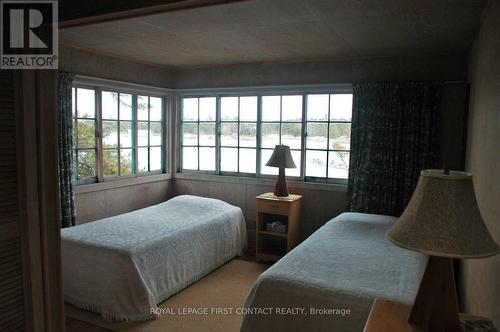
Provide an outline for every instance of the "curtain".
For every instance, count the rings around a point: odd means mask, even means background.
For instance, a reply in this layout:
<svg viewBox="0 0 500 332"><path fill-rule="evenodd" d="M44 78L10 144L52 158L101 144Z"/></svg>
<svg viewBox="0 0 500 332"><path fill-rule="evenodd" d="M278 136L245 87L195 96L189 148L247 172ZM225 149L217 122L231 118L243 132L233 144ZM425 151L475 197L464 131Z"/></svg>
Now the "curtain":
<svg viewBox="0 0 500 332"><path fill-rule="evenodd" d="M76 224L72 179L73 175L73 135L72 131L73 127L72 116L72 88L71 84L75 74L60 71L58 74L58 141L59 163L59 186L60 208L60 220L61 228L73 226Z"/></svg>
<svg viewBox="0 0 500 332"><path fill-rule="evenodd" d="M353 85L353 112L351 138L351 150L348 185L348 210L359 212L400 216L411 197L422 169L438 167L439 145L439 112L443 86L443 82L379 82L377 83L362 83Z"/></svg>

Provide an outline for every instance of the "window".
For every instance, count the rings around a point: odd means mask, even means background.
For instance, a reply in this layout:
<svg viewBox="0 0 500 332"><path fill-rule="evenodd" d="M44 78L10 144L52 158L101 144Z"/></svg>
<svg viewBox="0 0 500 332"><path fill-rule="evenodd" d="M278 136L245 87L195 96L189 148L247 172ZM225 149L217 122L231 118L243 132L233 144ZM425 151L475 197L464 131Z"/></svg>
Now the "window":
<svg viewBox="0 0 500 332"><path fill-rule="evenodd" d="M215 151L216 141L216 97L203 97L201 98L183 98L182 118L183 120L182 129L182 161L183 169L191 170L210 171L215 171L216 163L216 155Z"/></svg>
<svg viewBox="0 0 500 332"><path fill-rule="evenodd" d="M231 172L256 174L257 140L257 96L237 96L235 97L221 97L220 101L221 105L220 144L221 147L220 151L220 164L221 172Z"/></svg>
<svg viewBox="0 0 500 332"><path fill-rule="evenodd" d="M294 161L297 168L287 170L287 176L300 176L301 155L302 119L302 95L285 95L281 96L262 96L262 103L261 144L261 174L278 174L278 168L265 166L273 151L275 145L281 144L290 146L291 153Z"/></svg>
<svg viewBox="0 0 500 332"><path fill-rule="evenodd" d="M123 177L128 177L162 172L164 168L164 110L162 97L118 91L111 89L92 88L75 85L72 90L73 95L74 143L75 177L76 183L88 183Z"/></svg>
<svg viewBox="0 0 500 332"><path fill-rule="evenodd" d="M138 110L137 114L138 124L138 172L149 172L161 170L163 163L162 145L163 139L162 106L162 99L160 98L147 96L138 96Z"/></svg>
<svg viewBox="0 0 500 332"><path fill-rule="evenodd" d="M133 110L132 95L115 92L103 91L101 95L102 105L102 136L103 158L103 173L105 177L113 176L130 175L135 173L135 169L133 161L134 152L133 121Z"/></svg>
<svg viewBox="0 0 500 332"><path fill-rule="evenodd" d="M347 180L350 151L350 139L352 108L352 94L349 89L322 89L308 91L258 94L247 91L242 94L215 94L208 96L181 96L182 104L182 138L180 171L202 171L214 174L239 174L249 176L264 176L278 174L278 169L265 166L277 144L289 145L297 168L287 170L287 175L310 181Z"/></svg>
<svg viewBox="0 0 500 332"><path fill-rule="evenodd" d="M96 128L96 100L95 91L91 89L77 88L72 88L72 95L73 132L74 150L75 178L78 180L86 178L96 177L97 173L97 165L96 161L97 151Z"/></svg>
<svg viewBox="0 0 500 332"><path fill-rule="evenodd" d="M309 94L307 97L307 117L306 140L306 158L305 173L306 177L334 178L347 179L348 175L351 125L352 107L352 94Z"/></svg>

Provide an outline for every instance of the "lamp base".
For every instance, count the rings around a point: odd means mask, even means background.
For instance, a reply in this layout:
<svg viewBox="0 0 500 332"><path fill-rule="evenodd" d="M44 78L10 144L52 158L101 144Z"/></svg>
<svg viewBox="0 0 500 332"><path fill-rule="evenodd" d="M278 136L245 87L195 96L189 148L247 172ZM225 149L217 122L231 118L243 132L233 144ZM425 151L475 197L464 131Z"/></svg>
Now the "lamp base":
<svg viewBox="0 0 500 332"><path fill-rule="evenodd" d="M408 321L410 324L418 326L425 332L460 332L457 298L453 270L453 263L451 258L447 258L430 256L417 294Z"/></svg>
<svg viewBox="0 0 500 332"><path fill-rule="evenodd" d="M286 178L285 173L285 168L279 168L279 173L277 181L275 187L274 191L274 195L278 197L285 197L289 196L289 195Z"/></svg>

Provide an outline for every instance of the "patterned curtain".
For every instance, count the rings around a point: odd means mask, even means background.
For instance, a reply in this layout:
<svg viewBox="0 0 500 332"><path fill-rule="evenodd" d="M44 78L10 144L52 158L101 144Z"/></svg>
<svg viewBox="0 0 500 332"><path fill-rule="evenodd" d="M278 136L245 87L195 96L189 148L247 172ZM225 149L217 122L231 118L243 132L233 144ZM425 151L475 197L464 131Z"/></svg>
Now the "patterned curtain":
<svg viewBox="0 0 500 332"><path fill-rule="evenodd" d="M71 84L75 74L60 71L58 74L58 134L59 156L59 174L60 208L60 220L61 228L75 226L76 222L72 181L73 169L73 135L72 130L73 126L72 117L72 88Z"/></svg>
<svg viewBox="0 0 500 332"><path fill-rule="evenodd" d="M351 139L351 150L348 185L348 210L359 212L400 216L411 197L422 169L437 167L439 151L439 112L443 86L443 82L380 82L355 84L353 88L353 113Z"/></svg>

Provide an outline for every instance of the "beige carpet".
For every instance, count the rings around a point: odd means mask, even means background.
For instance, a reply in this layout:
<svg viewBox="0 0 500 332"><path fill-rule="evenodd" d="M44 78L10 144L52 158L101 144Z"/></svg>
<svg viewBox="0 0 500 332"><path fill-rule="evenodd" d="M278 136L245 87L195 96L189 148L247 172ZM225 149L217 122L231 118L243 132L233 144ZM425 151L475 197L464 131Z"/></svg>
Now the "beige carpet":
<svg viewBox="0 0 500 332"><path fill-rule="evenodd" d="M268 265L238 259L234 259L208 275L199 281L163 302L159 307L168 309L176 314L166 313L161 315L159 319L149 321L141 323L107 323L102 320L99 315L66 304L66 315L72 318L80 320L115 331L139 332L166 332L170 331L179 332L187 331L191 332L202 331L226 332L239 331L242 316L235 314L210 314L206 315L186 314L178 314L184 310L189 310L189 308L208 308L202 310L213 310L210 308L241 308L250 290L258 276L267 269Z"/></svg>

